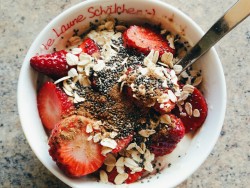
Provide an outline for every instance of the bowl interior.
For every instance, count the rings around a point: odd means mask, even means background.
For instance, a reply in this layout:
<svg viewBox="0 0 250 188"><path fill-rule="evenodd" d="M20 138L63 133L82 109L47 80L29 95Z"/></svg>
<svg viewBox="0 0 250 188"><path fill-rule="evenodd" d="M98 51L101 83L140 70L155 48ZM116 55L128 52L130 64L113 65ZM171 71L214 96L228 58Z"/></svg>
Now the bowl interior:
<svg viewBox="0 0 250 188"><path fill-rule="evenodd" d="M72 35L76 29L80 33L87 29L90 23L105 18L109 15L129 23L143 23L147 22L154 23L160 23L167 29L183 35L192 45L199 40L203 34L202 30L188 17L177 9L167 4L160 1L150 0L125 0L119 1L111 0L105 1L89 0L81 3L69 9L61 14L49 23L38 36L30 48L24 61L20 74L18 86L18 106L22 127L28 141L32 149L41 162L57 177L70 186L75 187L110 187L113 185L99 183L88 177L77 179L71 179L64 175L58 168L49 155L48 150L47 137L40 120L37 108L36 102L38 74L31 69L29 65L29 59L37 53L45 53L52 52L54 48L61 49L68 37ZM202 70L203 78L203 92L208 104L209 109L207 118L202 128L192 137L188 135L179 143L177 149L171 154L161 159L166 166L160 174L152 175L150 181L144 180L143 184L139 182L127 185L125 187L143 187L148 186L165 187L172 187L182 182L198 168L210 153L219 135L223 122L225 112L226 98L225 80L221 64L216 52L213 48L205 55L195 65Z"/></svg>

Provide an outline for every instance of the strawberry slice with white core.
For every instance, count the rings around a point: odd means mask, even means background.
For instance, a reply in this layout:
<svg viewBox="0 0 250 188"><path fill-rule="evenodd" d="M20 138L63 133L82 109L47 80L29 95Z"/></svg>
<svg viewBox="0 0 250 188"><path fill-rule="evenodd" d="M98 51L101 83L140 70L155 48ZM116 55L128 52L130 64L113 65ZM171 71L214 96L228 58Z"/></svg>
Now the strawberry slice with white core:
<svg viewBox="0 0 250 188"><path fill-rule="evenodd" d="M49 152L51 156L61 170L66 174L72 177L80 177L94 172L99 169L102 165L104 161L105 157L101 154L102 148L101 144L95 143L91 140L88 140L89 134L90 133L86 133L86 126L94 121L90 119L83 116L78 116L74 115L64 119L56 125L56 126L53 130L49 139L49 145L50 147Z"/></svg>
<svg viewBox="0 0 250 188"><path fill-rule="evenodd" d="M167 40L163 38L160 34L149 28L133 25L128 28L123 34L123 40L124 44L126 47L135 49L138 51L147 55L151 50L159 51L160 57L165 52L169 52L173 54L175 53L175 49L171 48L169 45Z"/></svg>
<svg viewBox="0 0 250 188"><path fill-rule="evenodd" d="M46 82L41 88L39 91L38 95L37 100L38 109L41 120L43 124L48 130L52 130L57 123L63 118L68 116L73 113L74 109L74 104L64 92L52 82Z"/></svg>

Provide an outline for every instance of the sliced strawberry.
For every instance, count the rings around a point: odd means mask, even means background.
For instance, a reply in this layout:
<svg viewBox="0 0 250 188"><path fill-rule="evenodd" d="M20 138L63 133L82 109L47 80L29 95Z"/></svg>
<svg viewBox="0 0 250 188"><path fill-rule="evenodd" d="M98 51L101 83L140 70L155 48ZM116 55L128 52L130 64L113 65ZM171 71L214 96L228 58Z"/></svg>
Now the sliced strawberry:
<svg viewBox="0 0 250 188"><path fill-rule="evenodd" d="M138 172L136 172L132 174L130 170L128 170L128 174L129 174L128 178L125 182L128 184L135 182L141 178L143 174L144 171Z"/></svg>
<svg viewBox="0 0 250 188"><path fill-rule="evenodd" d="M151 152L155 154L155 156L162 156L170 153L175 149L177 145L184 136L185 134L185 128L181 120L174 115L170 114L171 115L162 115L162 117L160 117L160 123L157 128L157 133L154 134L151 139L152 139L152 143L150 146L150 148ZM162 120L163 118L164 120L163 116L169 116L171 120L171 123L167 123Z"/></svg>
<svg viewBox="0 0 250 188"><path fill-rule="evenodd" d="M99 52L99 48L95 42L96 41L91 40L93 39L87 38L80 44L79 48L81 48L83 52L84 52L90 55L95 56L99 56L100 50Z"/></svg>
<svg viewBox="0 0 250 188"><path fill-rule="evenodd" d="M67 52L65 50L61 50L50 54L47 54L35 56L31 58L30 63L31 67L32 67L37 71L50 77L54 79L57 79L63 77L67 75L69 70L71 67L67 64L66 60L66 56Z"/></svg>
<svg viewBox="0 0 250 188"><path fill-rule="evenodd" d="M143 170L139 172L131 173L131 170L127 167L125 167L125 173L129 174L128 175L128 178L126 179L124 183L125 183L129 184L134 182L141 178L143 174L144 170ZM116 167L115 166L111 172L108 172L108 181L115 184L115 179L118 174Z"/></svg>
<svg viewBox="0 0 250 188"><path fill-rule="evenodd" d="M172 111L175 115L181 119L185 127L186 131L186 133L191 131L195 131L199 128L201 127L205 120L206 119L208 110L205 98L204 97L200 91L196 88L194 88L194 90L192 94L185 100L183 105L181 106L182 108L182 113L181 113L179 108L176 105L176 108ZM185 105L187 102L191 104L192 108L193 112L196 109L196 111L198 110L199 112L199 114L196 118L194 112L191 114L193 115L188 115L188 114L185 108Z"/></svg>
<svg viewBox="0 0 250 188"><path fill-rule="evenodd" d="M89 134L86 131L86 126L91 123L93 123L93 121L83 116L78 116L74 115L60 121L53 130L51 135L49 139L49 145L50 147L49 152L51 156L61 170L66 174L72 177L80 177L94 172L100 168L103 164L105 157L101 153L102 146L98 143L94 143L92 140L88 141Z"/></svg>
<svg viewBox="0 0 250 188"><path fill-rule="evenodd" d="M160 56L165 52L169 52L173 54L175 53L175 50L170 47L167 40L162 37L161 35L150 29L139 26L133 25L135 26L130 26L123 34L123 41L125 46L129 48L133 48L142 53L146 54L146 55L152 50L159 51L160 55Z"/></svg>
<svg viewBox="0 0 250 188"><path fill-rule="evenodd" d="M41 88L38 93L37 100L37 104L40 117L43 124L48 130L52 130L54 127L56 123L57 123L63 118L73 113L74 109L74 104L64 92L52 82L46 82Z"/></svg>
<svg viewBox="0 0 250 188"><path fill-rule="evenodd" d="M124 138L116 139L117 144L116 149L115 147L112 151L112 153L117 153L127 146L132 140L133 139L133 135L132 134L128 135L128 136Z"/></svg>
<svg viewBox="0 0 250 188"><path fill-rule="evenodd" d="M160 141L156 144L157 143L152 144L150 148L152 153L154 153L156 157L159 156L163 156L169 154L175 149L177 145L176 142L164 141Z"/></svg>

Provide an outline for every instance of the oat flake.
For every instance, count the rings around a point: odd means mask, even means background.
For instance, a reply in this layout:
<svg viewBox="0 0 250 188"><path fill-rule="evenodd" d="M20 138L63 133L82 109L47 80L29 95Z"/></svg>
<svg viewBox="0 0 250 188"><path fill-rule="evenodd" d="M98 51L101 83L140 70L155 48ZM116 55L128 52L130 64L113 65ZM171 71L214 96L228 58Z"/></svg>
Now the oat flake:
<svg viewBox="0 0 250 188"><path fill-rule="evenodd" d="M144 129L146 130L142 130L138 132L141 136L146 137L148 137L156 132L155 130L149 129Z"/></svg>
<svg viewBox="0 0 250 188"><path fill-rule="evenodd" d="M193 114L194 117L200 117L200 111L198 109L194 109Z"/></svg>
<svg viewBox="0 0 250 188"><path fill-rule="evenodd" d="M79 61L77 56L71 53L67 53L66 56L66 60L68 65L73 66L78 64L78 60Z"/></svg>
<svg viewBox="0 0 250 188"><path fill-rule="evenodd" d="M113 149L116 148L117 144L118 143L114 140L109 138L105 138L99 143L103 146L105 146Z"/></svg>
<svg viewBox="0 0 250 188"><path fill-rule="evenodd" d="M118 184L122 184L128 177L128 174L126 173L122 173L124 174L118 174L114 180L115 184L120 185Z"/></svg>
<svg viewBox="0 0 250 188"><path fill-rule="evenodd" d="M187 102L185 104L185 109L188 115L191 116L192 116L193 111L192 113L192 107L191 103Z"/></svg>
<svg viewBox="0 0 250 188"><path fill-rule="evenodd" d="M108 183L108 177L107 173L103 170L101 170L100 173L100 181L104 183Z"/></svg>

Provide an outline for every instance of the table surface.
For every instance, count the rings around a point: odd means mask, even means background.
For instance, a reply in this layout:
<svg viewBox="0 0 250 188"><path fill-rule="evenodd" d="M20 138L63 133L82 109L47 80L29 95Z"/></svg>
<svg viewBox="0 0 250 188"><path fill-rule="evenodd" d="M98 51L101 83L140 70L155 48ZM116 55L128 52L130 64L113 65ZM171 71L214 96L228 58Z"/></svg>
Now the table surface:
<svg viewBox="0 0 250 188"><path fill-rule="evenodd" d="M36 1L30 0L1 0L0 7L1 18L0 27L0 34L1 38L0 47L0 86L1 90L0 101L1 102L0 111L0 187L68 187L54 176L44 167L31 150L22 131L18 115L16 93L17 89L18 77L22 62L32 42L38 34L49 21L64 10L81 1L79 0L57 0L53 1L47 0ZM249 187L250 181L250 142L249 138L250 128L250 80L250 18L248 18L233 31L221 40L215 47L221 60L224 70L226 80L228 97L226 115L222 131L218 140L213 150L207 159L198 170L178 187L182 188L205 187ZM177 7L191 17L205 31L231 6L233 5L236 0L177 0L173 1L169 0L164 0Z"/></svg>

